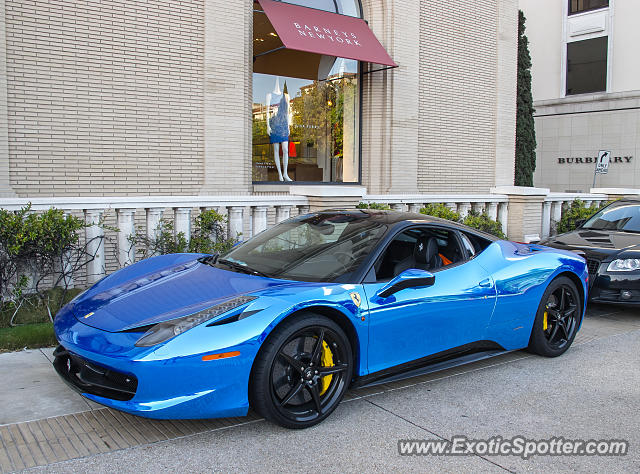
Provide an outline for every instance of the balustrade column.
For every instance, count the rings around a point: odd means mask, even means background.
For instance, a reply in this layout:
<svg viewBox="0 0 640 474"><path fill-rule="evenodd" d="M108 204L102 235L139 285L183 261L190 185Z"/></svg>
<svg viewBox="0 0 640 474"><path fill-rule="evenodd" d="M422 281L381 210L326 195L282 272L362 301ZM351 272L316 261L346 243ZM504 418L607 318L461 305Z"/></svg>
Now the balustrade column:
<svg viewBox="0 0 640 474"><path fill-rule="evenodd" d="M405 210L405 205L402 203L394 203L390 205L391 209L395 211L404 212Z"/></svg>
<svg viewBox="0 0 640 474"><path fill-rule="evenodd" d="M160 231L160 224L163 214L163 209L159 208L146 208L146 234L149 241L156 241L159 235Z"/></svg>
<svg viewBox="0 0 640 474"><path fill-rule="evenodd" d="M466 217L468 215L471 208L471 203L469 202L460 202L462 203L458 203L458 212L462 218Z"/></svg>
<svg viewBox="0 0 640 474"><path fill-rule="evenodd" d="M551 223L551 202L546 201L543 203L542 214L541 238L545 238L550 235Z"/></svg>
<svg viewBox="0 0 640 474"><path fill-rule="evenodd" d="M457 203L453 202L447 202L449 203L444 203L446 207L447 207L454 212L458 212L458 208ZM437 203L427 203L429 204L438 205Z"/></svg>
<svg viewBox="0 0 640 474"><path fill-rule="evenodd" d="M182 232L188 244L190 240L191 232L191 208L174 208L174 231L176 236Z"/></svg>
<svg viewBox="0 0 640 474"><path fill-rule="evenodd" d="M410 204L409 205L409 212L415 213L419 213L419 212L422 207L422 205L418 203L412 203Z"/></svg>
<svg viewBox="0 0 640 474"><path fill-rule="evenodd" d="M244 208L240 206L233 206L228 209L229 238L237 239L242 240L243 230L243 212Z"/></svg>
<svg viewBox="0 0 640 474"><path fill-rule="evenodd" d="M504 202L498 205L498 215L497 217L502 226L502 230L506 237L508 230L508 203Z"/></svg>
<svg viewBox="0 0 640 474"><path fill-rule="evenodd" d="M257 206L252 208L252 237L267 229L267 214L268 206Z"/></svg>
<svg viewBox="0 0 640 474"><path fill-rule="evenodd" d="M482 202L475 202L477 203L473 203L472 206L473 211L479 214L482 214L484 210L484 203Z"/></svg>
<svg viewBox="0 0 640 474"><path fill-rule="evenodd" d="M99 281L106 274L104 248L104 229L101 224L103 214L103 210L85 210L85 221L87 225L85 229L85 234L86 250L89 260L87 267L87 284L92 285Z"/></svg>
<svg viewBox="0 0 640 474"><path fill-rule="evenodd" d="M74 286L73 266L71 260L72 256L70 251L66 251L62 256L62 259L57 266L60 272L62 278L62 282L66 288L73 288ZM64 212L65 218L72 215L68 212Z"/></svg>
<svg viewBox="0 0 640 474"><path fill-rule="evenodd" d="M563 202L561 201L555 201L552 203L552 207L551 218L554 224L557 224L561 220L562 216L562 210Z"/></svg>
<svg viewBox="0 0 640 474"><path fill-rule="evenodd" d="M494 202L488 202L486 210L488 215L491 220L497 221L498 215L498 203Z"/></svg>
<svg viewBox="0 0 640 474"><path fill-rule="evenodd" d="M301 215L308 214L310 211L310 206L308 205L300 205L299 207L298 205L299 215Z"/></svg>
<svg viewBox="0 0 640 474"><path fill-rule="evenodd" d="M135 209L117 209L117 226L118 230L117 237L117 248L118 262L121 268L122 267L133 264L135 261L135 245L131 240L135 233Z"/></svg>
<svg viewBox="0 0 640 474"><path fill-rule="evenodd" d="M290 214L291 206L287 205L283 205L279 206L276 206L276 223L279 223L289 218Z"/></svg>

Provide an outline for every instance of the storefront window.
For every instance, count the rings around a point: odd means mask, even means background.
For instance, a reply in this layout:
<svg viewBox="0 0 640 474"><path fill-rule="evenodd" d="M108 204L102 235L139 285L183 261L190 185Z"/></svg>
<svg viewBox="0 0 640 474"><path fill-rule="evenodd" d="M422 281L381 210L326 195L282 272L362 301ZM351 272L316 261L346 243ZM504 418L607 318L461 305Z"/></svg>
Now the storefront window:
<svg viewBox="0 0 640 474"><path fill-rule="evenodd" d="M253 92L252 177L254 182L337 182L354 183L359 181L359 112L358 61L290 50L279 49L279 40L265 15L257 11L254 15L254 59ZM359 1L351 0L292 0L287 3L360 17Z"/></svg>

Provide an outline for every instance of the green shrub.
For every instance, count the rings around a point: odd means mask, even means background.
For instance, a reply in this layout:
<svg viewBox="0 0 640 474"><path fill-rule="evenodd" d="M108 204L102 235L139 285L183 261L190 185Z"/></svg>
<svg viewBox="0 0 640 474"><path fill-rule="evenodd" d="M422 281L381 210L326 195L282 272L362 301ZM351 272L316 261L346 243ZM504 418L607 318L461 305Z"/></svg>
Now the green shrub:
<svg viewBox="0 0 640 474"><path fill-rule="evenodd" d="M359 209L385 210L391 210L390 206L388 204L382 203L378 203L374 202L372 203L368 203L360 202L356 207Z"/></svg>
<svg viewBox="0 0 640 474"><path fill-rule="evenodd" d="M485 212L481 213L472 210L464 219L456 212L451 209L442 202L437 204L428 204L420 210L420 213L431 216L449 220L457 223L461 223L475 229L477 229L496 236L501 239L506 239L500 223L490 218Z"/></svg>
<svg viewBox="0 0 640 474"><path fill-rule="evenodd" d="M80 241L81 232L86 226L84 220L53 208L41 213L32 212L30 204L17 211L8 211L0 208L0 312L12 311L12 315L8 324L13 325L19 311L32 311L34 307L44 305L50 320L65 299L68 285L76 272L88 263L93 257L86 253L86 242ZM48 291L56 287L62 287L62 295L52 298Z"/></svg>
<svg viewBox="0 0 640 474"><path fill-rule="evenodd" d="M507 239L502 230L502 227L500 223L490 218L485 212L481 213L474 211L470 211L468 215L463 219L462 223L467 226L493 235L501 239Z"/></svg>
<svg viewBox="0 0 640 474"><path fill-rule="evenodd" d="M445 219L456 222L461 222L461 215L451 209L441 202L437 204L428 204L420 210L420 213L423 214L439 218Z"/></svg>
<svg viewBox="0 0 640 474"><path fill-rule="evenodd" d="M173 222L162 218L156 230L156 238L150 238L142 233L137 233L130 237L131 244L136 246L141 258L146 258L154 255L189 252L194 253L223 253L230 249L239 239L226 237L226 217L214 210L208 210L203 212L195 218L191 237L188 242L184 232L175 233Z"/></svg>
<svg viewBox="0 0 640 474"><path fill-rule="evenodd" d="M195 218L194 227L189 245L189 251L196 253L223 253L230 249L238 241L238 237L227 238L226 234L227 218L221 214L214 210L208 210L203 212Z"/></svg>
<svg viewBox="0 0 640 474"><path fill-rule="evenodd" d="M597 212L602 207L609 203L603 203L599 205L594 203L590 207L586 207L586 203L579 199L572 201L565 212L564 212L560 221L556 223L556 232L560 234L562 233L569 232L577 228L578 221L587 219Z"/></svg>

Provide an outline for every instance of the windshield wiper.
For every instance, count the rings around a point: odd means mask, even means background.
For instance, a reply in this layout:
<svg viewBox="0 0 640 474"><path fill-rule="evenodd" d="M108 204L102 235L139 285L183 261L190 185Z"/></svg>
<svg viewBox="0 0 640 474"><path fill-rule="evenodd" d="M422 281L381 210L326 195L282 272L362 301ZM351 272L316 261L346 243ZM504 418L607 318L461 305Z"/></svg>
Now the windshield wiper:
<svg viewBox="0 0 640 474"><path fill-rule="evenodd" d="M238 263L230 260L224 259L220 259L215 263L220 263L249 274L252 274L270 278L270 276L263 272L256 270L252 268L247 265Z"/></svg>
<svg viewBox="0 0 640 474"><path fill-rule="evenodd" d="M214 266L217 261L219 254L214 254L208 256L199 258L198 261L201 263L206 264L210 266Z"/></svg>

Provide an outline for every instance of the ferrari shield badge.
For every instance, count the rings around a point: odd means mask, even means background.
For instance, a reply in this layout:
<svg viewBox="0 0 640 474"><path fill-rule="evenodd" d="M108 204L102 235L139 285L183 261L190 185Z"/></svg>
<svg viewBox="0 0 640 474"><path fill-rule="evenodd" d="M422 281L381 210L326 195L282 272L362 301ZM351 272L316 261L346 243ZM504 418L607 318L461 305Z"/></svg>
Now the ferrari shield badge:
<svg viewBox="0 0 640 474"><path fill-rule="evenodd" d="M83 317L86 319L90 317L95 313L93 312L91 312L87 314Z"/></svg>
<svg viewBox="0 0 640 474"><path fill-rule="evenodd" d="M357 307L360 307L361 303L361 297L358 292L353 292L349 294L352 300Z"/></svg>

